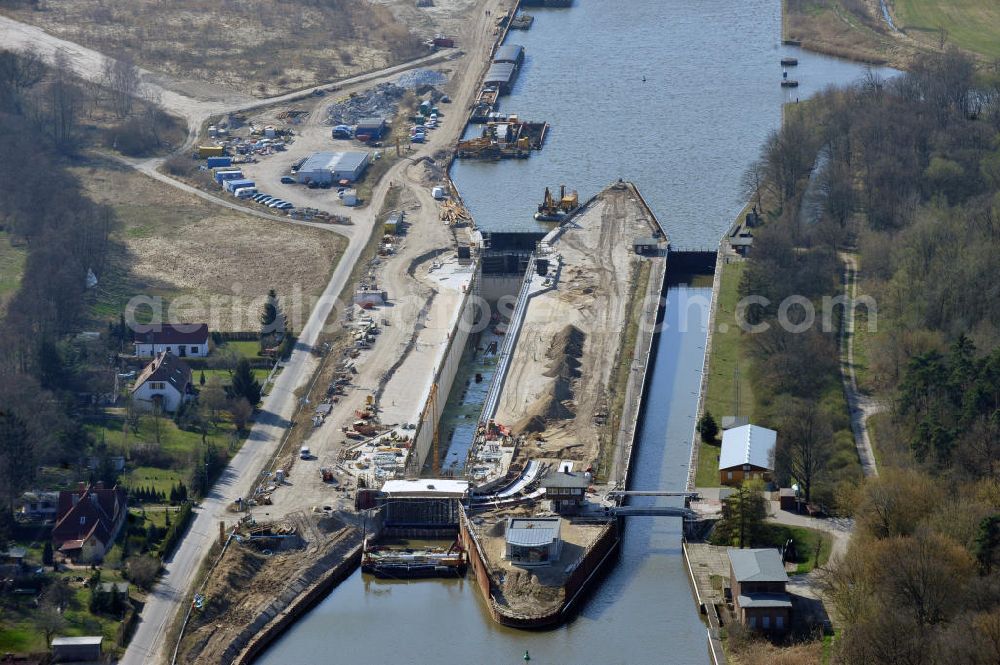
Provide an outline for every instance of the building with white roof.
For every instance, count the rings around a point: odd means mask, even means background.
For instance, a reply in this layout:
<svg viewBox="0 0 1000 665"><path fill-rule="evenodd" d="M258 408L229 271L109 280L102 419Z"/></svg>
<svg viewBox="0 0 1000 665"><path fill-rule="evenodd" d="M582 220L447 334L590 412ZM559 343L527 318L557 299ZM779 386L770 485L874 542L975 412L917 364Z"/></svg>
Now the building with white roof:
<svg viewBox="0 0 1000 665"><path fill-rule="evenodd" d="M561 526L561 519L557 517L535 518L522 518L508 517L506 525L504 558L517 566L536 566L547 565L560 559L562 541L560 536Z"/></svg>
<svg viewBox="0 0 1000 665"><path fill-rule="evenodd" d="M719 463L720 482L724 485L740 485L745 479L760 478L766 482L770 481L774 468L774 457L777 431L750 424L726 430L723 434Z"/></svg>
<svg viewBox="0 0 1000 665"><path fill-rule="evenodd" d="M469 490L469 482L464 480L444 479L398 479L386 481L383 485L377 503L381 510L386 529L419 532L429 530L454 529L458 526L461 502L467 498Z"/></svg>
<svg viewBox="0 0 1000 665"><path fill-rule="evenodd" d="M306 184L313 182L320 184L330 184L344 180L354 182L361 178L370 160L370 153L359 151L347 151L325 152L315 152L309 155L296 174L299 183Z"/></svg>

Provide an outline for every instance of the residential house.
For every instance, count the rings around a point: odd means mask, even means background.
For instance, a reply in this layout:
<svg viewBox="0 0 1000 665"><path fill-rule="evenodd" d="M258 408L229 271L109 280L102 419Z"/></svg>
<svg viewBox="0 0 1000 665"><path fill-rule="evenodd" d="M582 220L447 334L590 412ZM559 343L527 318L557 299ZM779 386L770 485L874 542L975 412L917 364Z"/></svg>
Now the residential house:
<svg viewBox="0 0 1000 665"><path fill-rule="evenodd" d="M127 506L125 491L117 486L108 490L99 482L90 486L80 483L76 490L60 492L57 519L52 532L52 542L54 550L75 561L87 563L101 560L114 541L126 520Z"/></svg>
<svg viewBox="0 0 1000 665"><path fill-rule="evenodd" d="M759 478L767 482L771 481L774 468L774 455L777 433L773 430L753 425L745 425L727 430L723 432L719 463L720 484L739 487L745 479Z"/></svg>
<svg viewBox="0 0 1000 665"><path fill-rule="evenodd" d="M135 404L141 407L152 409L154 405L159 404L163 411L169 413L175 413L183 403L192 399L196 395L192 380L192 371L188 365L171 352L165 352L157 355L142 371L133 384L132 397Z"/></svg>
<svg viewBox="0 0 1000 665"><path fill-rule="evenodd" d="M159 354L169 352L181 357L206 357L209 352L209 329L207 324L200 324L191 323L187 324L151 324L148 331L137 332L135 336L135 354L140 357L154 357Z"/></svg>
<svg viewBox="0 0 1000 665"><path fill-rule="evenodd" d="M730 564L730 582L735 612L740 622L750 629L774 634L788 630L791 618L792 604L786 589L788 578L778 549L739 549L729 548L727 552Z"/></svg>
<svg viewBox="0 0 1000 665"><path fill-rule="evenodd" d="M552 510L556 512L571 512L580 507L586 499L586 490L590 486L592 479L589 473L572 472L567 467L564 470L556 473L551 473L540 482L545 491L545 498L550 502Z"/></svg>
<svg viewBox="0 0 1000 665"><path fill-rule="evenodd" d="M21 498L21 504L19 513L21 518L30 521L46 521L55 519L57 512L59 493L46 491L30 491L24 493Z"/></svg>

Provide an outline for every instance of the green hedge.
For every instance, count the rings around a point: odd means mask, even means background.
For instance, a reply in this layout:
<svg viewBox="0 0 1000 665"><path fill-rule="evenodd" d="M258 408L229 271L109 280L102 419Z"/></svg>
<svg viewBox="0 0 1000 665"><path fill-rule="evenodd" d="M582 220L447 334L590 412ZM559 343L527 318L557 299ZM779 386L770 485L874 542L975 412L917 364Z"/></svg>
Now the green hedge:
<svg viewBox="0 0 1000 665"><path fill-rule="evenodd" d="M177 513L171 518L171 524L159 546L158 556L163 559L169 556L173 551L179 542L185 531L193 515L192 504L189 502L185 502L181 506Z"/></svg>

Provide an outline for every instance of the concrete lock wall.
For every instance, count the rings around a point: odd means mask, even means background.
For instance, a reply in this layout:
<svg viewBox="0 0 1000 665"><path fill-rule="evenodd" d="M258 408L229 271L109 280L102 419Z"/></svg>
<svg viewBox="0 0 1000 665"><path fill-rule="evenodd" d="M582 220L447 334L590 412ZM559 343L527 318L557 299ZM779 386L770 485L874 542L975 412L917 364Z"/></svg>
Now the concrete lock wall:
<svg viewBox="0 0 1000 665"><path fill-rule="evenodd" d="M415 467L417 474L426 462L431 451L435 429L441 418L464 352L477 310L472 294L476 291L476 277L474 277L466 291L462 296L461 313L456 319L456 324L452 329L448 348L444 355L444 359L437 372L435 381L438 385L437 398L433 405L433 412L426 414L433 420L429 423L426 418L420 423L414 437L414 450L417 456L418 463Z"/></svg>
<svg viewBox="0 0 1000 665"><path fill-rule="evenodd" d="M514 274L512 275L483 275L480 280L480 296L488 302L495 303L506 295L513 298L517 295L523 280L523 274Z"/></svg>

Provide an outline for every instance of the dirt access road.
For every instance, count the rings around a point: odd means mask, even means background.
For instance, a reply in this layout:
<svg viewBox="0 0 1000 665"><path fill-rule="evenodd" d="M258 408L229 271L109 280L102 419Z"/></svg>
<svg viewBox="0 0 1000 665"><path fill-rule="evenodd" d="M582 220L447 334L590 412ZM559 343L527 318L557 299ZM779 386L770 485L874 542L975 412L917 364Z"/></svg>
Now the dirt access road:
<svg viewBox="0 0 1000 665"><path fill-rule="evenodd" d="M163 662L173 648L166 640L167 629L190 591L198 569L217 537L219 520L232 519L226 508L235 497L247 495L277 448L296 410L297 402L295 391L304 385L316 370L317 362L311 351L370 236L390 182L401 183L415 191L423 190L424 184L410 180L418 174L408 172L411 160L401 160L391 168L375 188L369 207L352 214L353 227L344 232L349 238L349 244L319 302L313 310L293 352L264 402L246 443L226 468L211 492L198 509L191 527L175 553L165 564L165 573L145 603L140 622L122 661L124 665ZM458 75L452 95L454 111L430 137L430 141L410 156L414 159L454 145L464 126L465 112L479 86L479 78L487 63L493 39L493 16L509 5L509 0L484 0L473 15L475 21L462 36L464 52L455 62ZM151 176L187 191L193 189L155 171L161 160L145 160L131 164ZM382 71L380 76L368 75L340 83L338 87L376 81L427 62L419 61ZM214 111L220 107L213 102L207 111L204 101L194 113L200 127L201 118L217 113L247 109L240 104ZM256 102L248 107L255 108L275 103L281 99ZM230 203L202 192L207 199L222 204ZM174 112L186 107L182 105L173 107ZM300 98L300 93L282 98ZM317 108L326 103L320 97ZM344 212L338 204L336 212ZM492 16L484 15L488 8Z"/></svg>
<svg viewBox="0 0 1000 665"><path fill-rule="evenodd" d="M230 112L252 110L309 96L316 90L340 89L344 87L386 78L412 68L445 60L455 55L455 49L447 49L405 63L331 83L326 83L298 91L264 99L258 99L237 93L224 87L202 82L183 82L166 75L139 68L142 82L139 95L154 100L167 111L184 119L188 125L188 140L183 149L191 145L203 123L212 116ZM105 62L110 58L93 50L52 35L37 27L20 22L5 16L0 16L0 41L6 49L18 51L34 49L51 65L58 53L65 55L75 74L86 81L101 83ZM197 97L186 94L197 90ZM162 164L163 158L152 161Z"/></svg>

